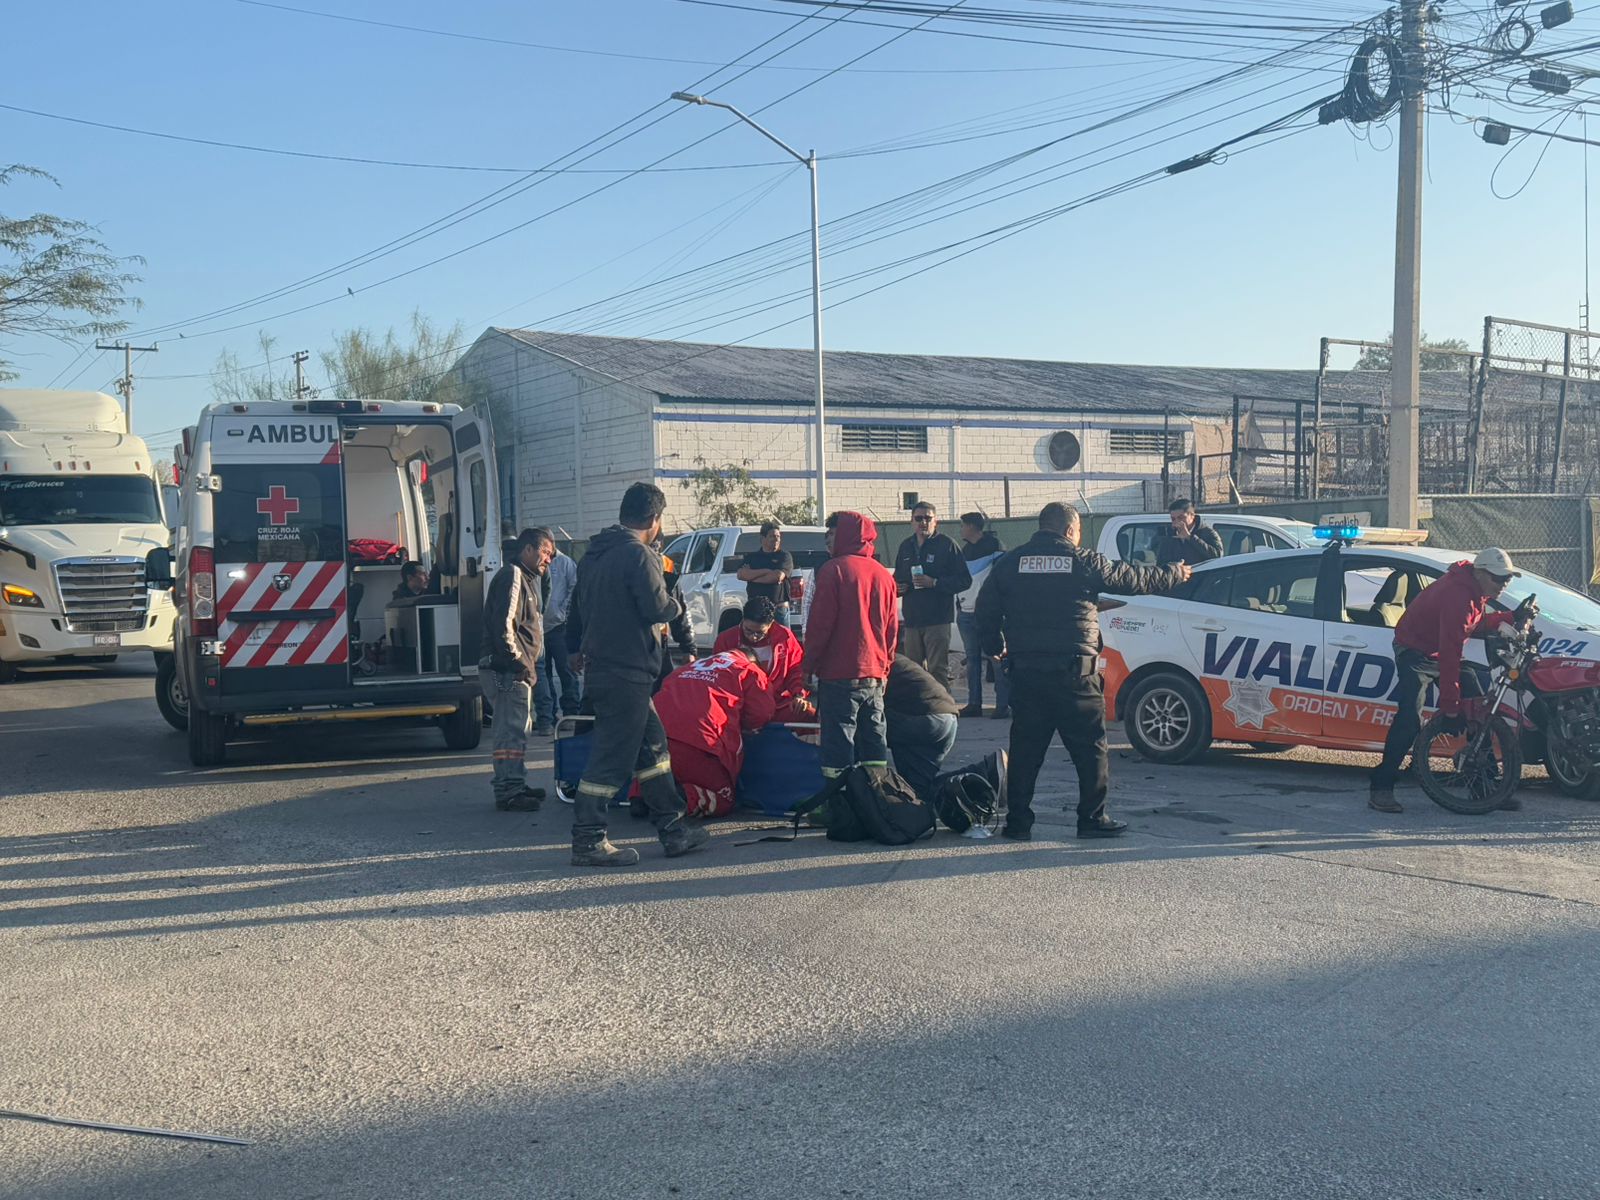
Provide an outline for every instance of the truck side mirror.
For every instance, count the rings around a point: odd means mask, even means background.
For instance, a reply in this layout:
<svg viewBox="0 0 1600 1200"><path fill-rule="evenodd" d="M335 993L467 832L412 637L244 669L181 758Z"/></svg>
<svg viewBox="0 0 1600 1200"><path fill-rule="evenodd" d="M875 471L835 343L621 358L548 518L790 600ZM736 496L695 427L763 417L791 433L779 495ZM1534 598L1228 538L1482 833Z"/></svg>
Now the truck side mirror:
<svg viewBox="0 0 1600 1200"><path fill-rule="evenodd" d="M145 562L145 586L161 590L170 590L174 585L171 551L167 548L161 547L148 552Z"/></svg>

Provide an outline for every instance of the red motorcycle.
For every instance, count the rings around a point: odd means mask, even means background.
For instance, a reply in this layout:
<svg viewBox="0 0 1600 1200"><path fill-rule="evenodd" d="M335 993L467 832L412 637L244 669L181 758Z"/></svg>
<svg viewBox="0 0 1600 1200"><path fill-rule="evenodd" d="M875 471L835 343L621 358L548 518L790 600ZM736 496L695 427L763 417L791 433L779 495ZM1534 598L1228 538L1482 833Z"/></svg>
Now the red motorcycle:
<svg viewBox="0 0 1600 1200"><path fill-rule="evenodd" d="M1525 748L1529 757L1542 757L1553 780L1566 794L1589 800L1600 799L1600 663L1583 659L1540 657L1538 650L1540 633L1530 625L1535 597L1530 595L1518 606L1511 623L1496 630L1487 641L1491 683L1485 695L1462 700L1464 729L1437 712L1424 725L1413 747L1413 768L1425 793L1444 808L1463 814L1483 814L1499 808L1519 786Z"/></svg>

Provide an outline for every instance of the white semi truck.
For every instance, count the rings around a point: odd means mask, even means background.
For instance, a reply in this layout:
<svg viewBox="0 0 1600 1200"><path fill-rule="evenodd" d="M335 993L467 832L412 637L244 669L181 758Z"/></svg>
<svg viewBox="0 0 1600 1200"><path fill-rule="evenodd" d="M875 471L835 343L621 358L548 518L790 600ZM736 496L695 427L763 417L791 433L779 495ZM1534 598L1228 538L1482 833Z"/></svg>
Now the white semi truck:
<svg viewBox="0 0 1600 1200"><path fill-rule="evenodd" d="M172 644L174 612L170 594L145 586L145 560L150 550L168 543L151 454L143 441L129 433L121 407L114 398L97 392L0 389L0 683L16 680L19 668L56 663L107 662L127 652L169 650Z"/></svg>

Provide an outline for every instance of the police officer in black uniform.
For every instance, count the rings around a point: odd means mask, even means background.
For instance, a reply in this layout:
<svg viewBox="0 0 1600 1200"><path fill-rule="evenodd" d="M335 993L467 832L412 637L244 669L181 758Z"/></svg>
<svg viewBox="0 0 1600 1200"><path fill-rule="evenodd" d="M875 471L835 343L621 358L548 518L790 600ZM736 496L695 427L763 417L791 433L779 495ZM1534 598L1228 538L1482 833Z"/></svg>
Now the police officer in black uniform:
<svg viewBox="0 0 1600 1200"><path fill-rule="evenodd" d="M1079 773L1078 837L1118 837L1128 826L1106 814L1108 774L1104 697L1097 665L1101 644L1096 600L1100 593L1149 594L1169 591L1190 579L1190 567L1183 563L1149 569L1111 561L1094 551L1079 547L1080 519L1073 505L1052 502L1040 511L1038 533L994 563L976 604L976 620L984 654L1003 657L1011 681L1012 722L1007 780L1008 815L1001 833L1016 840L1030 840L1034 816L1031 805L1036 779L1052 737L1059 734Z"/></svg>

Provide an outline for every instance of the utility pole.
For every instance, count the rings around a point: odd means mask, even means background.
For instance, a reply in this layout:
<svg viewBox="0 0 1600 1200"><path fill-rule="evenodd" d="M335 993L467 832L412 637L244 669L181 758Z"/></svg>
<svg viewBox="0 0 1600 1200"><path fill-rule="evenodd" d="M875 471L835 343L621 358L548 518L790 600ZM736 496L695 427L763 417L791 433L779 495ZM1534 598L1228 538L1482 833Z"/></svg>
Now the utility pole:
<svg viewBox="0 0 1600 1200"><path fill-rule="evenodd" d="M1420 447L1420 309L1423 161L1427 76L1425 40L1426 0L1401 0L1400 58L1402 96L1399 109L1398 166L1389 460L1389 525L1415 529L1420 519L1418 464Z"/></svg>
<svg viewBox="0 0 1600 1200"><path fill-rule="evenodd" d="M129 434L133 432L133 396L134 384L132 368L132 353L137 352L145 353L158 352L159 346L135 347L125 342L121 343L107 344L96 342L96 349L101 351L120 350L125 353L125 374L114 384L125 402L125 417Z"/></svg>
<svg viewBox="0 0 1600 1200"><path fill-rule="evenodd" d="M292 358L296 372L295 399L303 399L311 390L305 379L304 365L309 357L309 352L304 350L293 353Z"/></svg>

